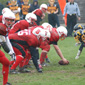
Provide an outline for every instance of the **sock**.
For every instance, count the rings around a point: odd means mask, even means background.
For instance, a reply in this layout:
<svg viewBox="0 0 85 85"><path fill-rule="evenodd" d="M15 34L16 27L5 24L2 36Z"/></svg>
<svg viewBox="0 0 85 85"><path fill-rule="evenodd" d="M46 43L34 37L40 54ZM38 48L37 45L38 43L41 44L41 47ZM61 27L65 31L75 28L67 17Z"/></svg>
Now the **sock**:
<svg viewBox="0 0 85 85"><path fill-rule="evenodd" d="M12 64L16 61L10 61L10 65L14 65Z"/></svg>
<svg viewBox="0 0 85 85"><path fill-rule="evenodd" d="M19 62L20 64L23 59L24 59L21 55L17 55L16 58L16 60L11 67L11 71L12 69L16 69L16 68L19 64Z"/></svg>
<svg viewBox="0 0 85 85"><path fill-rule="evenodd" d="M31 54L27 54L25 58L20 64L20 65L18 66L23 67L25 64L26 66L31 58Z"/></svg>
<svg viewBox="0 0 85 85"><path fill-rule="evenodd" d="M29 54L28 53L27 58L24 65L28 65L29 61L31 58L31 54Z"/></svg>
<svg viewBox="0 0 85 85"><path fill-rule="evenodd" d="M42 64L45 60L47 53L46 52L42 52L40 58L40 64Z"/></svg>
<svg viewBox="0 0 85 85"><path fill-rule="evenodd" d="M47 54L46 57L47 58L48 58Z"/></svg>

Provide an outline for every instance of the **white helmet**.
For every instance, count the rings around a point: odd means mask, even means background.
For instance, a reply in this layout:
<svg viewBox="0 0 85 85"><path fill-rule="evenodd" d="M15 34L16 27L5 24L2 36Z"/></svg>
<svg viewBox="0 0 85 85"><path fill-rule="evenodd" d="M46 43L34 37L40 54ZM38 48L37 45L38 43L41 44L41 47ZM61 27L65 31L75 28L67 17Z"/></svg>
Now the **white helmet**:
<svg viewBox="0 0 85 85"><path fill-rule="evenodd" d="M46 31L47 30L52 31L52 27L53 28L51 24L50 26L50 24L46 22L42 24L42 25Z"/></svg>
<svg viewBox="0 0 85 85"><path fill-rule="evenodd" d="M47 9L47 5L45 4L41 4L40 7L40 9L44 8Z"/></svg>
<svg viewBox="0 0 85 85"><path fill-rule="evenodd" d="M62 39L62 37L66 37L68 32L67 33L67 29L63 26L61 26L56 29L56 30L58 33L60 38L61 37Z"/></svg>
<svg viewBox="0 0 85 85"><path fill-rule="evenodd" d="M32 13L28 13L25 18L25 19L28 23L33 24L34 19L36 22L37 18L36 15Z"/></svg>
<svg viewBox="0 0 85 85"><path fill-rule="evenodd" d="M38 37L38 38L42 37L45 41L46 38L50 38L50 36L51 36L49 31L47 30L45 30L39 27L36 27L33 31L32 33Z"/></svg>
<svg viewBox="0 0 85 85"><path fill-rule="evenodd" d="M11 25L15 23L15 14L14 13L10 11L11 12L7 12L3 14L2 20L3 24L4 24L8 25L6 26ZM9 23L10 22L5 20L7 19L10 19L11 22Z"/></svg>
<svg viewBox="0 0 85 85"><path fill-rule="evenodd" d="M5 12L9 12L12 11L8 8L3 8L2 10L2 14L7 13Z"/></svg>

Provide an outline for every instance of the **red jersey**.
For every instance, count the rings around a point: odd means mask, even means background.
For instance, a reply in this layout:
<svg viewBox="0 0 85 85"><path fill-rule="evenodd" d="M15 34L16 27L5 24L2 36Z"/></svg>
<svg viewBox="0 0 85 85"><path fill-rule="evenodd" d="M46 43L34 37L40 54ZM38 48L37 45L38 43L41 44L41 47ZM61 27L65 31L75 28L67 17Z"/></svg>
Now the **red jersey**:
<svg viewBox="0 0 85 85"><path fill-rule="evenodd" d="M59 35L57 31L56 32L56 28L52 28L50 40L49 38L49 44L57 43L57 42L59 39Z"/></svg>
<svg viewBox="0 0 85 85"><path fill-rule="evenodd" d="M39 47L41 43L42 41L43 43L43 39L41 38L37 38L32 32L32 30L28 29L29 30L24 30L20 31L17 33L16 33L9 35L9 39L14 41L15 42L24 46L27 45L25 46L30 46Z"/></svg>
<svg viewBox="0 0 85 85"><path fill-rule="evenodd" d="M43 13L40 9L37 9L33 11L34 14L40 17L42 17Z"/></svg>
<svg viewBox="0 0 85 85"><path fill-rule="evenodd" d="M49 51L50 49L50 45L48 44L48 40L47 40L40 42L40 46L39 46L42 50ZM42 27L44 26L37 26L33 27L28 28L33 31L34 29L38 27L39 28L45 29Z"/></svg>
<svg viewBox="0 0 85 85"><path fill-rule="evenodd" d="M36 26L38 24L35 23L31 25L32 24L30 24L25 20L21 20L19 21L13 25L12 29L10 30L9 34L15 33L22 30L27 29L32 26Z"/></svg>
<svg viewBox="0 0 85 85"><path fill-rule="evenodd" d="M0 23L2 23L2 16L4 15L0 15Z"/></svg>

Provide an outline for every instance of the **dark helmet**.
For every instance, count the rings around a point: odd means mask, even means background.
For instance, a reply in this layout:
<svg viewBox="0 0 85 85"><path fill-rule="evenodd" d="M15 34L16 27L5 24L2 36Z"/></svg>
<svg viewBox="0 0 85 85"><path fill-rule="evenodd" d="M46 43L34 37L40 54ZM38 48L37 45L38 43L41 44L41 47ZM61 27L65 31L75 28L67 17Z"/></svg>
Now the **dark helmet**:
<svg viewBox="0 0 85 85"><path fill-rule="evenodd" d="M80 30L76 30L76 32L74 34L74 38L77 42L79 40L82 34L82 29L78 29Z"/></svg>
<svg viewBox="0 0 85 85"><path fill-rule="evenodd" d="M83 31L82 29L82 34L81 38L84 43L85 43L85 28Z"/></svg>
<svg viewBox="0 0 85 85"><path fill-rule="evenodd" d="M73 31L74 29L74 33L76 30L83 29L84 29L84 25L80 24L77 24L75 25Z"/></svg>

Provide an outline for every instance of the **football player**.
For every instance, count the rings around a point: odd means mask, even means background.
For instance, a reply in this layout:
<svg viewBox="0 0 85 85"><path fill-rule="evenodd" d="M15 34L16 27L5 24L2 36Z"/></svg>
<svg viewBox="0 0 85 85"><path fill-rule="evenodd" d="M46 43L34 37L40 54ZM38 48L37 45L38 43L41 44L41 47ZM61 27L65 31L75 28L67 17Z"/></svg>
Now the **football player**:
<svg viewBox="0 0 85 85"><path fill-rule="evenodd" d="M37 24L35 22L37 19L36 15L32 13L28 13L25 18L25 20L21 20L16 23L12 26L12 28L9 33L10 34L12 34L22 30L27 29L32 26L36 26Z"/></svg>
<svg viewBox="0 0 85 85"><path fill-rule="evenodd" d="M7 35L8 35L9 29L10 31L9 27L13 25L15 21L15 15L11 12L6 12L5 14L4 12L2 19L2 23L0 23L0 44L7 53L11 56L11 60L16 60L16 57L11 45L11 44ZM6 58L4 53L0 50L0 62L3 66L2 72L3 76L3 85L10 85L12 84L8 83L8 79L9 67L10 63L8 59Z"/></svg>
<svg viewBox="0 0 85 85"><path fill-rule="evenodd" d="M83 49L84 46L85 48L85 29L83 25L75 25L74 29L76 29L75 33L74 34L74 39L75 39L77 43L75 44L76 46L80 44L80 46L76 56L75 59L78 59ZM84 66L85 68L85 65Z"/></svg>
<svg viewBox="0 0 85 85"><path fill-rule="evenodd" d="M41 4L39 9L35 9L32 13L34 13L37 17L37 22L36 20L37 25L40 25L40 21L42 21L42 20L45 16L45 14L47 10L47 5L45 4Z"/></svg>
<svg viewBox="0 0 85 85"><path fill-rule="evenodd" d="M12 28L9 33L9 35L14 33L18 33L17 32L22 30L27 29L30 27L34 26L38 26L37 25L35 22L37 19L36 15L32 13L28 13L25 18L25 20L21 20L16 23L12 26ZM20 65L21 67L23 63L25 63L26 60L28 60L28 62L31 57L29 52L28 49L26 55L27 53L27 58L26 56L22 64L21 62ZM12 61L11 64L13 63ZM28 58L28 56L29 56L29 57ZM21 68L20 67L20 69L21 69Z"/></svg>
<svg viewBox="0 0 85 85"><path fill-rule="evenodd" d="M75 37L77 33L75 33L76 31L82 29L82 30L85 29L84 25L80 24L76 24L73 29L74 31L74 38L77 38ZM78 39L74 39L76 40L75 46L77 46L81 44L81 43ZM78 35L77 36L78 38Z"/></svg>
<svg viewBox="0 0 85 85"><path fill-rule="evenodd" d="M41 45L41 47L43 48L43 46L46 46L47 48L45 48L48 51L50 49L49 46L47 42L45 43L45 40L47 40L47 38L50 38L50 32L39 27L32 27L30 29L25 29L25 30L20 31L18 33L14 33L14 34L9 35L10 41L11 41L12 45L16 54L16 60L15 63L12 65L12 67L11 67L11 71L13 71L25 57L26 55L26 52L25 52L26 50L25 49L29 49L30 52L32 57L33 62L38 72L42 72L42 70L39 67L37 60L39 59L39 53L38 53L38 50L36 49L36 47L39 47ZM49 49L47 49L48 47ZM43 46L42 46L43 43Z"/></svg>
<svg viewBox="0 0 85 85"><path fill-rule="evenodd" d="M81 44L76 57L74 58L77 59L78 59L83 49L84 46L85 48L85 29L81 30L83 29L81 29L77 30L74 34L74 37L77 42L81 42L79 43Z"/></svg>
<svg viewBox="0 0 85 85"><path fill-rule="evenodd" d="M49 45L53 44L54 47L57 53L63 61L64 63L68 63L68 59L67 61L66 58L65 59L60 49L57 44L57 43L59 39L64 40L67 35L67 31L65 27L61 26L56 29L57 28L51 28L51 26L47 26L49 27L48 30L50 31L51 35L50 39L49 40ZM45 52L41 53L40 62L42 65L44 63L45 57L46 56L48 52L47 51L43 51ZM43 27L47 29L46 26L43 25Z"/></svg>

